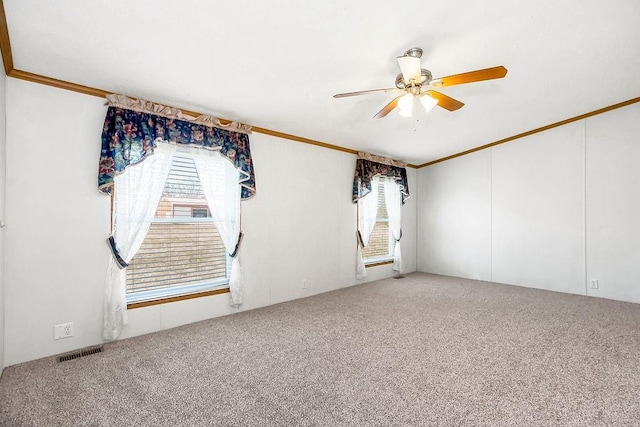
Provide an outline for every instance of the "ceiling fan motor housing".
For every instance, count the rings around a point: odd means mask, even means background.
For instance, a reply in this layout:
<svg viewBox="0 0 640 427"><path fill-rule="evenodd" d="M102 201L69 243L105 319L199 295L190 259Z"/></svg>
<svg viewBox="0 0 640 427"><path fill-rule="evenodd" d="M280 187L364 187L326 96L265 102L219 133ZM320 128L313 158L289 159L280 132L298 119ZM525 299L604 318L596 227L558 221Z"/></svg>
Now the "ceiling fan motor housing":
<svg viewBox="0 0 640 427"><path fill-rule="evenodd" d="M421 71L421 84L426 85L427 85L431 82L432 78L432 74L429 70L422 68Z"/></svg>
<svg viewBox="0 0 640 427"><path fill-rule="evenodd" d="M422 68L421 71L421 75L420 82L414 82L411 86L416 86L429 85L432 80L432 74L429 70ZM395 85L397 88L403 90L410 86L407 82L404 81L402 73L399 73L396 78Z"/></svg>

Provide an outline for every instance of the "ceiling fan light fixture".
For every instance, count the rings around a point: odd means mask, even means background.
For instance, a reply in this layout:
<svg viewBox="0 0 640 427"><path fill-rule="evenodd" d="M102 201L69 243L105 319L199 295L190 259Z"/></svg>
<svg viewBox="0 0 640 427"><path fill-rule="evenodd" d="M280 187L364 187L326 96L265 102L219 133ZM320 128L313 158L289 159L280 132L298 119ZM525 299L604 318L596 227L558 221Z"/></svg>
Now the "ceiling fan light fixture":
<svg viewBox="0 0 640 427"><path fill-rule="evenodd" d="M401 56L397 58L401 71L403 77L406 84L410 85L412 79L415 84L420 83L421 79L421 67L420 58L411 56Z"/></svg>
<svg viewBox="0 0 640 427"><path fill-rule="evenodd" d="M423 94L420 98L420 102L421 102L426 112L430 112L438 103L438 100L434 98L428 94Z"/></svg>
<svg viewBox="0 0 640 427"><path fill-rule="evenodd" d="M399 115L403 117L410 118L412 117L412 109L399 109L398 112Z"/></svg>
<svg viewBox="0 0 640 427"><path fill-rule="evenodd" d="M399 111L398 112L400 116L407 117L411 117L414 104L414 95L411 93L407 93L401 97L398 101L398 107Z"/></svg>

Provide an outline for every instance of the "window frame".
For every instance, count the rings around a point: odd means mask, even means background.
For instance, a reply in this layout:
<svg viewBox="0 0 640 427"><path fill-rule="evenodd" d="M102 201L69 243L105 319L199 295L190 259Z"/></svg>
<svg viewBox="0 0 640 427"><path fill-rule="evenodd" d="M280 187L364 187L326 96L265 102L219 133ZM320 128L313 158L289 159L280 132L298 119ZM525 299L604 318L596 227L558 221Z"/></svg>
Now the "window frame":
<svg viewBox="0 0 640 427"><path fill-rule="evenodd" d="M130 309L201 297L226 293L230 293L229 284L232 259L225 248L225 269L226 277L218 279L203 281L198 283L188 284L176 284L159 289L155 289L132 292L125 291L125 296L127 304L127 309ZM191 207L191 216L154 217L151 223L180 224L214 223L213 217L193 217L193 208L206 209L208 214L210 215L209 207L205 199L203 204L194 205L187 203L179 203L172 204L172 215L175 215L175 207ZM175 152L174 157L178 156L184 158L193 158L188 152ZM198 186L200 181L198 176Z"/></svg>
<svg viewBox="0 0 640 427"><path fill-rule="evenodd" d="M363 258L366 268L393 263L395 244L395 239L389 227L388 232L388 250L386 255ZM378 184L376 190L377 194L376 195L379 199L379 203L380 203L380 188L384 186L384 181L389 178L380 176L378 179ZM389 223L388 212L385 218L378 218L376 214L376 224L381 223ZM385 205L385 211L386 209L386 199L383 197ZM380 209L380 204L378 205L378 212ZM359 218L358 212L356 209L357 217ZM370 237L369 245L372 243ZM372 193L374 191L372 187ZM357 209L359 209L358 205Z"/></svg>

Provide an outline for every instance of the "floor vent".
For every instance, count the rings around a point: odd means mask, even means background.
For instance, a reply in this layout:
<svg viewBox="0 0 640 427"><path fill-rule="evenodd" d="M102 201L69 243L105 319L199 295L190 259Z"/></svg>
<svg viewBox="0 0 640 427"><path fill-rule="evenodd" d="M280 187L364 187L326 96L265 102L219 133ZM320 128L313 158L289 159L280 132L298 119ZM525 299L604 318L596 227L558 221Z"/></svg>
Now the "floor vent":
<svg viewBox="0 0 640 427"><path fill-rule="evenodd" d="M58 362L63 362L75 359L94 354L103 352L104 350L103 346L97 346L95 347L91 347L71 353L58 357Z"/></svg>
<svg viewBox="0 0 640 427"><path fill-rule="evenodd" d="M406 277L404 276L399 274L395 276L394 275L394 279L401 279Z"/></svg>

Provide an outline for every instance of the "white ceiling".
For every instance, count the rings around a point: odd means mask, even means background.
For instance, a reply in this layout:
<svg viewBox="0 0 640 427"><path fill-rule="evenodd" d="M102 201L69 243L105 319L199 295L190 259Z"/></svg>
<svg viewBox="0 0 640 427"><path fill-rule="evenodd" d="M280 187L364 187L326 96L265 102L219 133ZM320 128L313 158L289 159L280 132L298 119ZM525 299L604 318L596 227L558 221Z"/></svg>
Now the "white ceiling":
<svg viewBox="0 0 640 427"><path fill-rule="evenodd" d="M233 1L182 0L91 0L4 0L15 68L105 90L162 103L357 150L368 151L420 164L640 96L640 0L484 0L433 1L335 0L304 2L291 0ZM467 104L455 113L438 108L427 114L422 111L413 119L404 118L393 112L381 120L371 117L395 96L386 94L334 99L334 93L392 87L399 69L395 58L414 45L423 49L422 65L438 77L500 65L510 70L505 78L440 89L444 93Z"/></svg>

